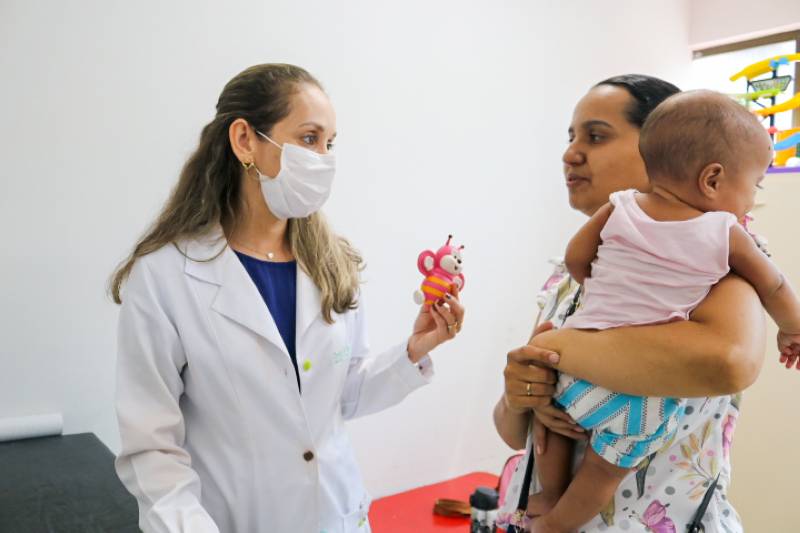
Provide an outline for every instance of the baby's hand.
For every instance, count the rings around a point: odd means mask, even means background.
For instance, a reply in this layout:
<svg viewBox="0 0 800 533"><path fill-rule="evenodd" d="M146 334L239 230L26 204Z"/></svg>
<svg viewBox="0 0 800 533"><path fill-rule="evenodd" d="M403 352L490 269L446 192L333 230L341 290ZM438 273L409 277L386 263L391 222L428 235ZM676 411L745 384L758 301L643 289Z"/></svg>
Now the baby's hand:
<svg viewBox="0 0 800 533"><path fill-rule="evenodd" d="M780 353L780 362L785 365L787 369L789 369L796 365L796 369L800 370L800 334L791 334L779 330L777 340Z"/></svg>

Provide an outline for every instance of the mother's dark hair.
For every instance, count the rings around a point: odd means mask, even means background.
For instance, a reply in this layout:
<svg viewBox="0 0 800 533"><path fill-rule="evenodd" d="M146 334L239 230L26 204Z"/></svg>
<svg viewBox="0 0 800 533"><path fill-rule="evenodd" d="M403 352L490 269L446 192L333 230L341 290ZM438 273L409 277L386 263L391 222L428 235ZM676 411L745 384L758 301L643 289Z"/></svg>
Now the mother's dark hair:
<svg viewBox="0 0 800 533"><path fill-rule="evenodd" d="M609 78L596 84L596 86L608 85L622 88L632 96L633 101L626 111L626 117L628 122L640 129L648 116L663 100L681 91L678 87L666 81L651 76L636 74L627 74Z"/></svg>

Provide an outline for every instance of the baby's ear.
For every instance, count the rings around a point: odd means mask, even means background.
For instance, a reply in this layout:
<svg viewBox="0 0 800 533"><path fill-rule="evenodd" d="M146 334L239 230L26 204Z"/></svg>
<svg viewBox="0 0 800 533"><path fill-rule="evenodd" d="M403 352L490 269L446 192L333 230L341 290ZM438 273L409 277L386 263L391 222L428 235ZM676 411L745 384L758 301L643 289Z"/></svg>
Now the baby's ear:
<svg viewBox="0 0 800 533"><path fill-rule="evenodd" d="M721 184L727 177L724 166L719 163L710 163L702 169L698 177L698 187L702 195L710 199L716 198L719 192Z"/></svg>

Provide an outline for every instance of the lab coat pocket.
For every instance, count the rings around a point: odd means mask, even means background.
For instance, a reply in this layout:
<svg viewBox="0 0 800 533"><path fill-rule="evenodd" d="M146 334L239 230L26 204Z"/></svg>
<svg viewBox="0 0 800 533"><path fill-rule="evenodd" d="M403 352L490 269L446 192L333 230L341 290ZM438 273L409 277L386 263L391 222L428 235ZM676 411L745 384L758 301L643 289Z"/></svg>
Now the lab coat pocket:
<svg viewBox="0 0 800 533"><path fill-rule="evenodd" d="M345 515L342 520L342 531L346 533L370 533L371 531L368 519L368 514L370 503L370 499L365 492L356 509Z"/></svg>

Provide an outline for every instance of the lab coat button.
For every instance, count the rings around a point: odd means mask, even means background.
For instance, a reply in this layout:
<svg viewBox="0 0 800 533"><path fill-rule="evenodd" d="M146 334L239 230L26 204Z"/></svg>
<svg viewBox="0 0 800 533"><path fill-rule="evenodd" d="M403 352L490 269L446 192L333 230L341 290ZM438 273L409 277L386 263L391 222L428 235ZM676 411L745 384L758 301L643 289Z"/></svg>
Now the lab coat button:
<svg viewBox="0 0 800 533"><path fill-rule="evenodd" d="M313 460L314 459L314 455L313 452L309 451L306 451L303 455L304 460L307 462L309 462Z"/></svg>

